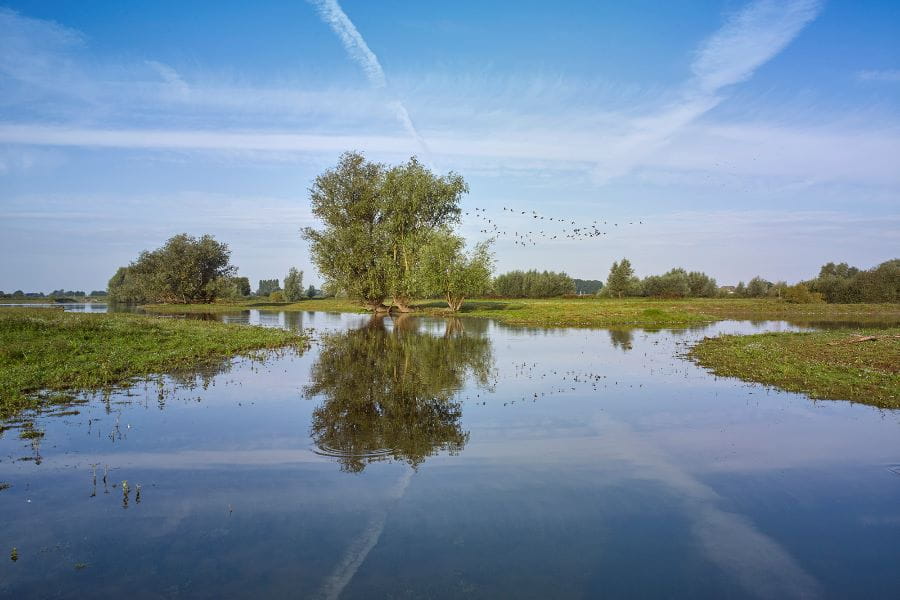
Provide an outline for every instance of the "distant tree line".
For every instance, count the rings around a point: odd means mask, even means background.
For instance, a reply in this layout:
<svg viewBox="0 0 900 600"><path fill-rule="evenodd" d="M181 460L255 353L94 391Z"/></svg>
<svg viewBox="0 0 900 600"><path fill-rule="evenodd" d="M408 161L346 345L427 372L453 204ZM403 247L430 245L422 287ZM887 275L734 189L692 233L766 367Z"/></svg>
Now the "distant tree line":
<svg viewBox="0 0 900 600"><path fill-rule="evenodd" d="M884 262L868 270L862 270L844 263L836 264L829 262L821 267L818 277L805 283L811 291L821 294L828 303L852 303L869 302L873 303L892 302L900 302L900 259L893 259Z"/></svg>
<svg viewBox="0 0 900 600"><path fill-rule="evenodd" d="M822 266L816 278L790 285L783 281L773 283L758 276L751 279L746 285L740 281L731 294L737 297L754 298L770 297L798 303L824 302L833 303L883 303L900 302L900 259L891 259L867 270L849 266L846 262L837 264L830 262Z"/></svg>
<svg viewBox="0 0 900 600"><path fill-rule="evenodd" d="M95 290L87 294L83 291L58 289L46 294L43 292L25 292L21 290L17 290L8 294L0 290L0 298L46 298L50 299L61 298L85 298L89 297L94 298L107 296L107 292L103 290Z"/></svg>
<svg viewBox="0 0 900 600"><path fill-rule="evenodd" d="M573 280L575 284L575 293L579 295L597 295L603 287L604 283L600 280L587 280L575 278Z"/></svg>
<svg viewBox="0 0 900 600"><path fill-rule="evenodd" d="M601 296L620 298L631 296L642 296L660 298L712 297L718 296L719 290L715 279L700 271L687 271L682 268L674 268L661 275L649 275L642 280L637 277L630 262L626 257L620 261L615 261L611 267L606 284L600 292Z"/></svg>
<svg viewBox="0 0 900 600"><path fill-rule="evenodd" d="M828 263L822 266L816 278L791 285L784 281L772 282L757 275L745 284L742 280L735 286L718 287L716 280L702 272L675 268L661 275L651 275L639 280L629 260L625 258L612 264L605 286L598 295L618 298L639 296L663 298L710 297L773 298L793 303L861 303L900 302L900 259L889 260L866 271L844 263Z"/></svg>
<svg viewBox="0 0 900 600"><path fill-rule="evenodd" d="M493 293L503 298L547 298L575 294L577 289L575 281L568 275L563 272L529 270L529 271L514 270L497 276L493 281Z"/></svg>
<svg viewBox="0 0 900 600"><path fill-rule="evenodd" d="M820 303L825 302L824 296L811 290L807 284L803 282L790 285L783 281L773 283L757 275L745 285L743 281L739 282L734 288L724 288L721 295L742 298L776 298L792 303Z"/></svg>
<svg viewBox="0 0 900 600"><path fill-rule="evenodd" d="M280 292L281 290L279 279L269 279L259 280L256 293L256 296L263 297L267 297L276 292Z"/></svg>

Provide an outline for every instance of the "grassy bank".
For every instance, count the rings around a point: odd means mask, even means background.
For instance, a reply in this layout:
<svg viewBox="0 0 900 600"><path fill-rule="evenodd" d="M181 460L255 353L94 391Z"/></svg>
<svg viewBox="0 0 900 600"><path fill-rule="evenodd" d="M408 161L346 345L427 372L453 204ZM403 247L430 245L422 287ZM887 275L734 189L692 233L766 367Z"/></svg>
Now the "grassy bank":
<svg viewBox="0 0 900 600"><path fill-rule="evenodd" d="M620 300L591 298L577 299L555 299L475 300L467 301L462 308L461 315L493 318L512 325L543 327L600 327L630 325L644 327L676 327L727 319L790 320L799 322L822 321L900 321L900 304L793 304L767 299L704 299L662 300L634 298ZM147 305L144 310L160 313L224 312L254 308L264 310L316 310L342 312L366 312L357 304L348 300L325 299L286 303L275 303L257 300L227 303L184 305ZM446 303L439 301L422 301L415 305L418 314L446 315Z"/></svg>
<svg viewBox="0 0 900 600"><path fill-rule="evenodd" d="M264 299L251 299L236 301L224 301L208 304L152 304L142 305L141 309L148 313L159 314L221 313L254 309L265 310L346 312L355 313L369 312L359 304L345 299L328 298L322 299L303 300L299 302L274 302Z"/></svg>
<svg viewBox="0 0 900 600"><path fill-rule="evenodd" d="M4 308L0 312L0 416L7 416L22 409L39 405L42 401L39 392L101 389L121 384L134 377L196 368L232 355L305 343L303 336L281 330L196 320L170 319L123 314L91 314L69 313L54 309Z"/></svg>
<svg viewBox="0 0 900 600"><path fill-rule="evenodd" d="M900 408L900 336L900 328L859 330L851 334L846 331L834 331L799 333L769 333L745 336L729 335L705 339L693 347L690 354L695 361L717 374L778 387L790 391L805 393L814 398L854 401L886 408ZM877 336L878 340L853 343L847 343L857 334Z"/></svg>

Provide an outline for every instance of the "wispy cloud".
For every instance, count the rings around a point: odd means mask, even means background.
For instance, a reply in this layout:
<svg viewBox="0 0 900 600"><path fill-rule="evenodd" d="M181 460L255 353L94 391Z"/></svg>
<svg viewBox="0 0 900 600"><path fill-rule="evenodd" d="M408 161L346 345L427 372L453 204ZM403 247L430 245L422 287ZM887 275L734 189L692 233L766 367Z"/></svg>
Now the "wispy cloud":
<svg viewBox="0 0 900 600"><path fill-rule="evenodd" d="M641 156L637 142L632 156L641 158L633 164L646 177L646 171L681 172L680 185L722 184L727 177L742 185L749 181L769 186L801 181L808 185L832 182L853 182L872 185L897 185L900 181L895 158L900 152L900 138L895 131L849 130L774 126L761 123L748 122L723 125L686 124L654 152ZM407 135L307 134L260 130L230 131L187 129L104 129L60 125L0 124L0 144L63 147L112 148L215 153L238 153L242 159L276 163L295 160L290 155L334 155L353 147L379 156L401 159L416 149ZM589 132L562 132L542 129L482 136L435 134L430 141L435 155L458 168L503 174L525 170L589 170L599 140ZM602 144L623 147L621 138L610 138ZM11 167L19 153L8 152L6 161Z"/></svg>
<svg viewBox="0 0 900 600"><path fill-rule="evenodd" d="M821 3L817 0L756 0L732 16L722 28L704 42L699 48L691 68L696 78L695 85L699 93L714 94L724 87L738 83L751 77L755 70L781 52L819 12Z"/></svg>
<svg viewBox="0 0 900 600"><path fill-rule="evenodd" d="M336 0L309 0L311 4L316 6L321 17L333 30L337 34L349 56L360 65L370 83L377 89L387 88L387 82L384 71L377 57L371 50L360 33ZM395 98L389 101L389 105L394 111L397 118L404 128L416 141L426 156L430 158L430 150L424 139L413 122L408 110L405 105L400 99Z"/></svg>
<svg viewBox="0 0 900 600"><path fill-rule="evenodd" d="M596 174L599 181L604 182L627 173L669 142L674 135L718 105L723 100L721 90L746 80L760 67L784 49L818 13L820 6L817 0L796 0L785 2L769 0L756 0L734 15L716 32L699 46L691 67L693 76L685 85L680 99L660 111L633 119L631 132L622 137L616 144L607 147L605 155L600 157Z"/></svg>
<svg viewBox="0 0 900 600"><path fill-rule="evenodd" d="M870 70L860 71L857 75L858 79L864 81L887 82L900 82L900 69L890 69L888 70Z"/></svg>
<svg viewBox="0 0 900 600"><path fill-rule="evenodd" d="M175 69L157 61L149 60L144 62L158 73L165 83L166 83L176 96L183 98L189 97L190 92L190 88L186 82L182 78Z"/></svg>
<svg viewBox="0 0 900 600"><path fill-rule="evenodd" d="M384 71L377 57L371 50L360 33L336 0L309 0L318 10L321 17L339 37L348 55L361 67L372 86L376 88L385 88L387 83Z"/></svg>
<svg viewBox="0 0 900 600"><path fill-rule="evenodd" d="M416 112L432 125L427 142L410 117L409 105L393 99L380 61L336 1L314 0L322 19L336 32L349 56L361 66L371 89L312 86L298 82L266 87L201 73L185 74L159 61L114 64L98 71L97 62L83 59L84 37L74 30L0 10L0 69L22 85L0 82L0 102L16 107L17 123L0 123L0 142L10 145L0 161L0 176L23 169L28 162L16 159L23 146L124 148L205 152L276 164L312 154L330 156L351 147L392 159L424 149L443 162L481 174L580 172L603 184L637 171L639 178L668 177L685 185L703 185L727 177L744 180L769 178L768 186L846 181L896 185L898 176L892 161L900 146L896 121L881 114L876 130L865 117L848 123L845 110L838 119L821 114L805 125L792 116L786 124L762 121L718 122L703 118L728 97L728 88L748 79L760 66L783 50L817 14L820 3L810 0L780 3L763 0L751 3L726 19L722 27L697 46L689 76L680 86L624 88L611 83L574 81L552 74L468 73L451 77L434 71L420 78L401 73L400 83ZM53 112L28 120L32 107L51 107ZM888 78L891 71L879 71L865 76ZM410 138L395 132L399 121Z"/></svg>

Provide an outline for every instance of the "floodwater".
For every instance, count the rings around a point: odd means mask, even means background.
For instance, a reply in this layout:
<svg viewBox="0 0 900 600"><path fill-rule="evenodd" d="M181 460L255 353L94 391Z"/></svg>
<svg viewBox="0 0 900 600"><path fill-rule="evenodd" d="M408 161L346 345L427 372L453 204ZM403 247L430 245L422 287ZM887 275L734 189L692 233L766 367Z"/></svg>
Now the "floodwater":
<svg viewBox="0 0 900 600"><path fill-rule="evenodd" d="M715 377L681 357L688 344L706 335L797 328L784 322L723 322L688 330L607 330L510 328L487 320L414 318L372 320L362 315L247 311L218 319L313 331L312 349L224 361L215 370L166 376L29 418L44 438L22 440L20 423L5 423L0 447L0 505L0 596L14 598L128 597L495 598L900 598L900 413L842 402L826 402Z"/></svg>
<svg viewBox="0 0 900 600"><path fill-rule="evenodd" d="M79 303L72 302L68 303L0 303L0 309L9 307L12 308L57 308L62 307L65 312L75 312L104 313L108 312L110 306L106 303L89 303L91 302ZM121 311L127 310L131 307L121 307Z"/></svg>

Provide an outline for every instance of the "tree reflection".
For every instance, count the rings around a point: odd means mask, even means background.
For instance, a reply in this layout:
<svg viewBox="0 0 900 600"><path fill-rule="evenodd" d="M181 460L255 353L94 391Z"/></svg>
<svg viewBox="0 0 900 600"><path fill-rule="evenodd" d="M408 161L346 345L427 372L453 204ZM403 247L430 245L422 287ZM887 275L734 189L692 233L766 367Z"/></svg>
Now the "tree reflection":
<svg viewBox="0 0 900 600"><path fill-rule="evenodd" d="M470 374L480 386L488 386L492 367L492 354L489 338L467 334L459 320L449 320L442 336L421 333L417 318L399 317L389 332L382 317L374 317L363 328L326 336L321 341L321 352L311 371L311 384L304 389L307 396L322 395L325 401L313 411L311 435L320 453L337 457L343 471L360 472L370 463L382 460L402 460L417 468L427 457L442 451L455 454L462 450L469 438L460 425L462 410L457 394Z"/></svg>
<svg viewBox="0 0 900 600"><path fill-rule="evenodd" d="M633 329L610 329L608 330L613 347L620 348L624 351L632 350L633 334Z"/></svg>

